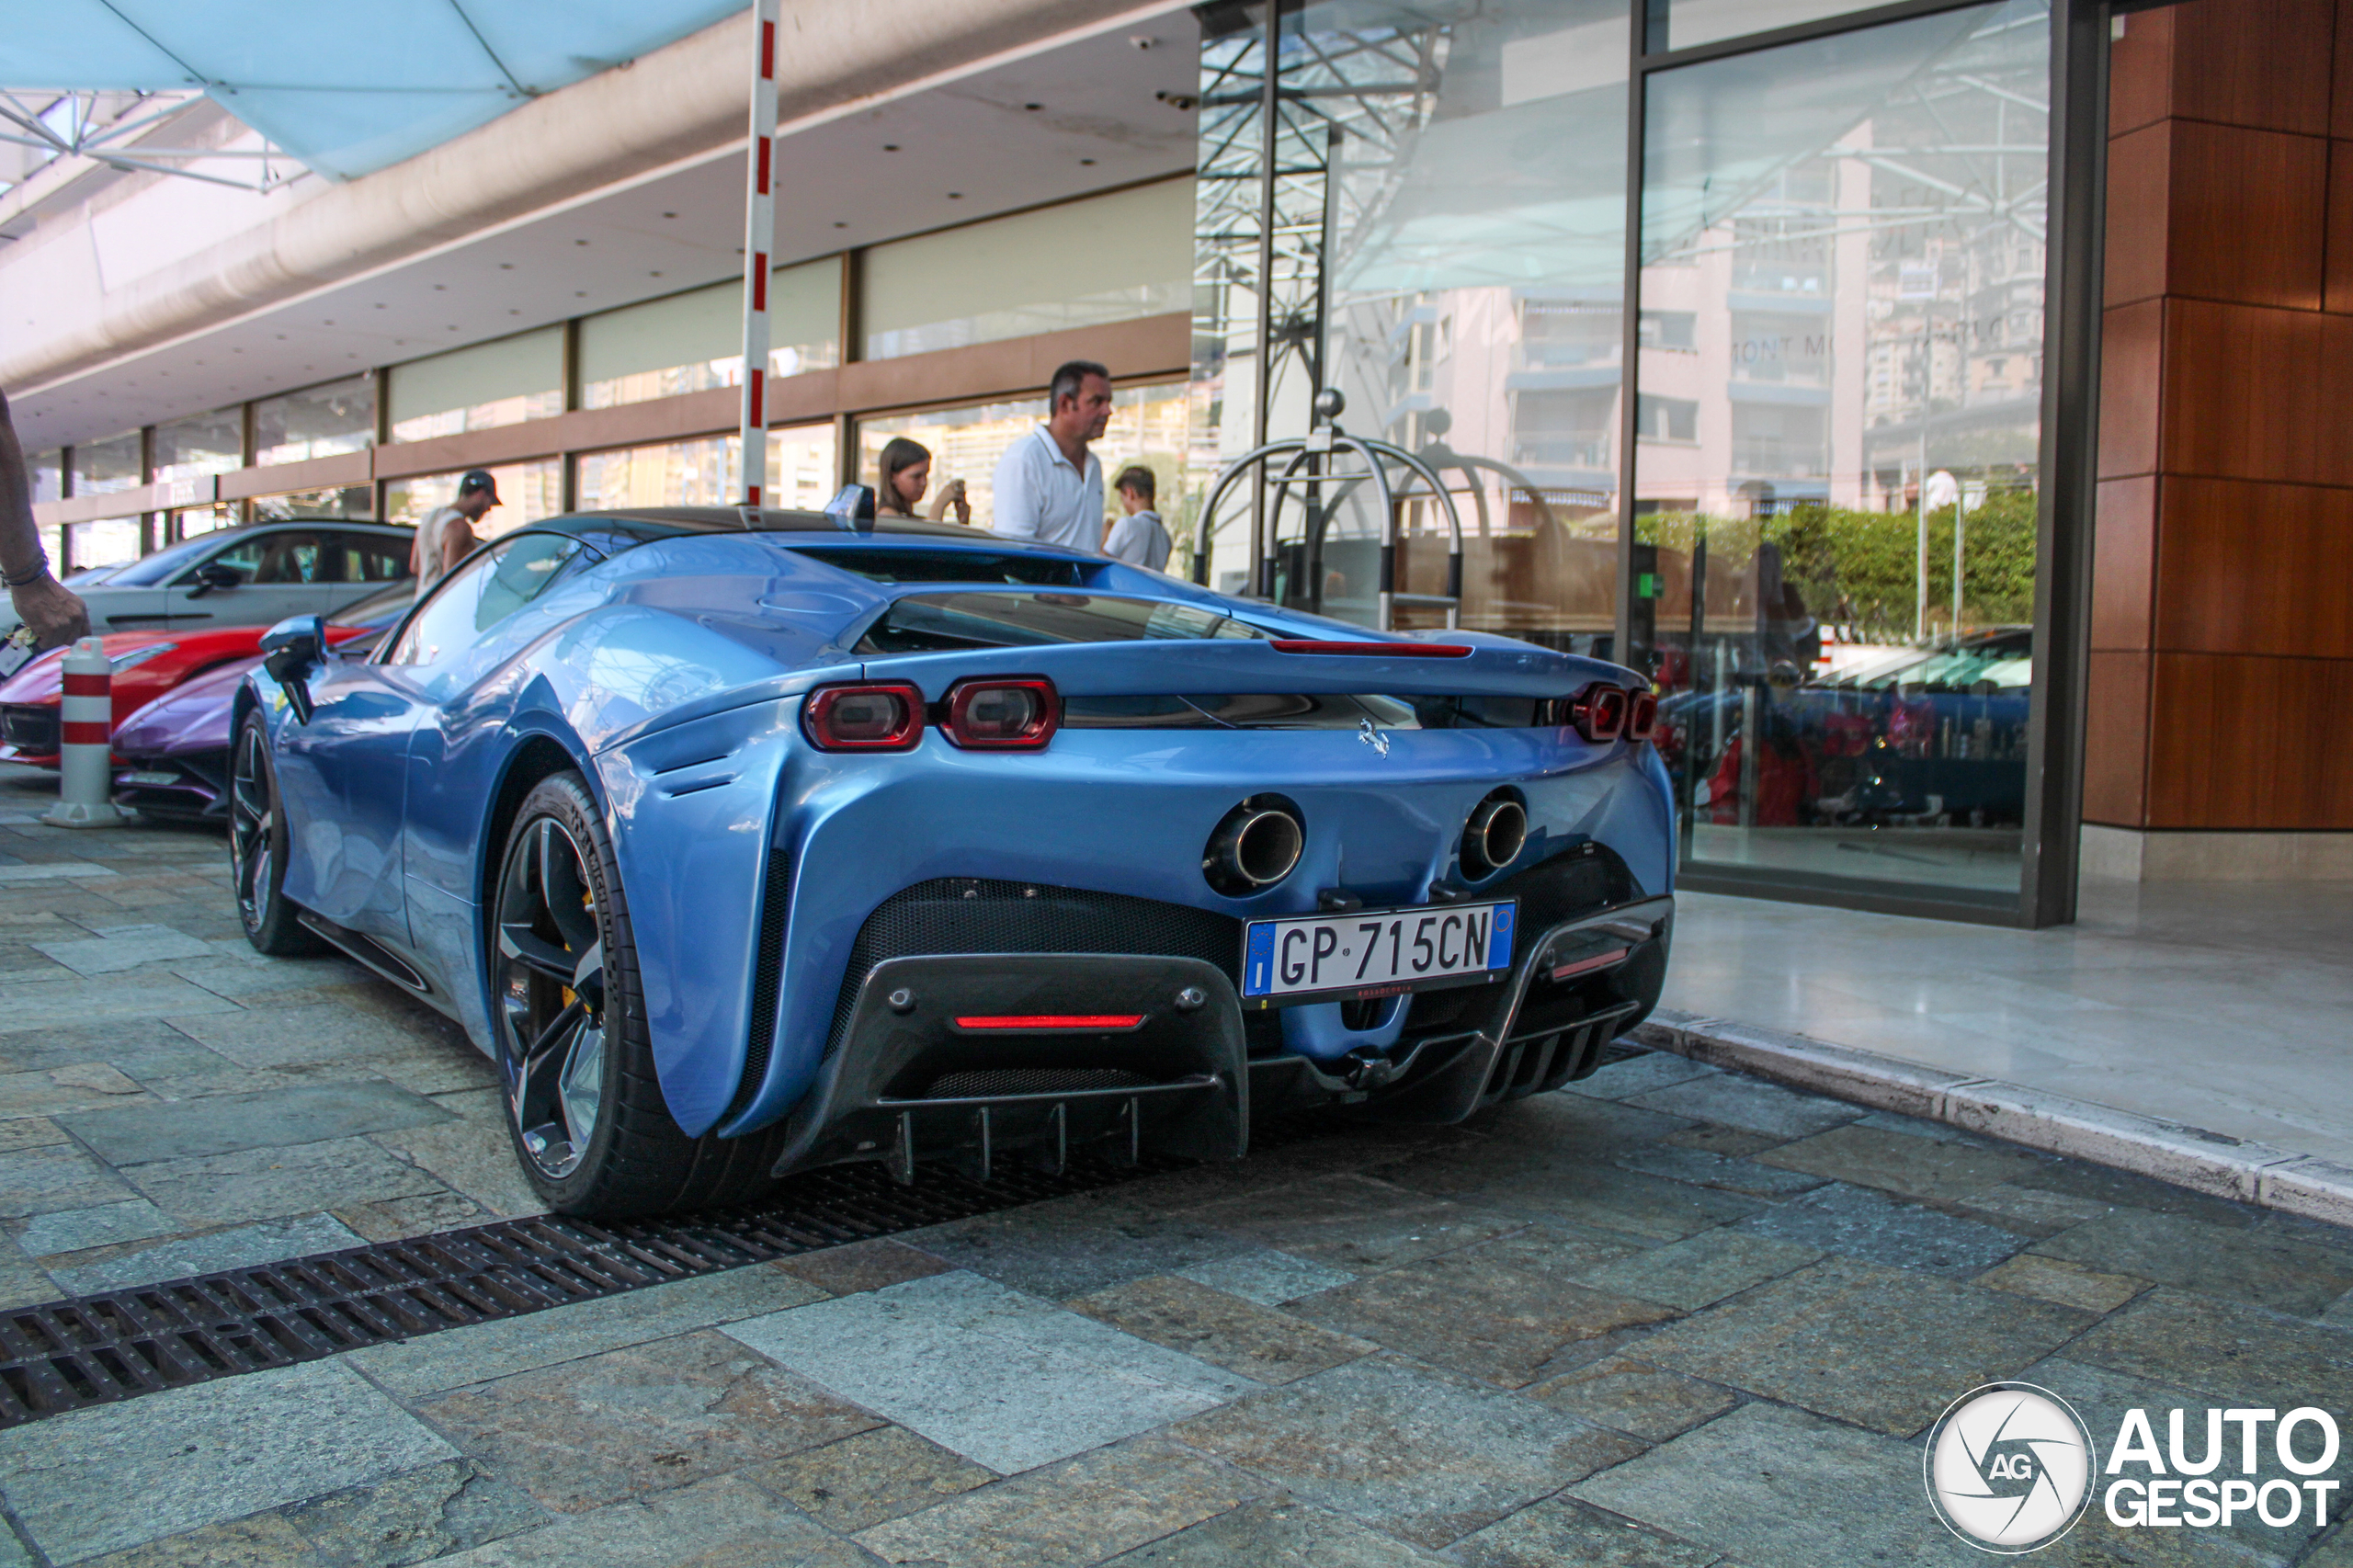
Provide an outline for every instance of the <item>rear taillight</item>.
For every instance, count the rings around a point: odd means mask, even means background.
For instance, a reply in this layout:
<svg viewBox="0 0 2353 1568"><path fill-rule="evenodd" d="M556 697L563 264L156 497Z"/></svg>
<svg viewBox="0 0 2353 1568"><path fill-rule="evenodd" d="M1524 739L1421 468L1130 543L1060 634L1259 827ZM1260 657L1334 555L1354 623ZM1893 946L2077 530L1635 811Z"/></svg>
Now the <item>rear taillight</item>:
<svg viewBox="0 0 2353 1568"><path fill-rule="evenodd" d="M1623 733L1625 739L1637 743L1650 740L1655 731L1658 710L1658 699L1654 692L1645 689L1631 693Z"/></svg>
<svg viewBox="0 0 2353 1568"><path fill-rule="evenodd" d="M832 686L812 692L804 710L804 730L812 743L824 751L883 751L910 749L919 741L924 722L924 698L919 688L904 682Z"/></svg>
<svg viewBox="0 0 2353 1568"><path fill-rule="evenodd" d="M948 694L943 731L953 744L964 749L1029 750L1044 748L1061 723L1062 704L1052 682L1041 677L981 677L958 683Z"/></svg>
<svg viewBox="0 0 2353 1568"><path fill-rule="evenodd" d="M1625 728L1629 706L1628 693L1620 687L1607 684L1596 684L1586 688L1569 701L1569 721L1587 742L1605 743L1616 740Z"/></svg>

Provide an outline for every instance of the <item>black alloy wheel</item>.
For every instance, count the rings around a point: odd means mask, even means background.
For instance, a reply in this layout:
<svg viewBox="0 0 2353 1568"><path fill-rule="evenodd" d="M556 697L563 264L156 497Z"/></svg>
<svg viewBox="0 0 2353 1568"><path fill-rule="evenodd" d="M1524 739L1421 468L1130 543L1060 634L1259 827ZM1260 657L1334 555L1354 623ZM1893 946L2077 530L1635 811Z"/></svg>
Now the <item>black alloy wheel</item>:
<svg viewBox="0 0 2353 1568"><path fill-rule="evenodd" d="M768 1190L785 1130L781 1123L740 1138L688 1137L667 1111L654 1062L627 902L600 810L579 774L564 771L540 781L524 799L509 832L494 890L490 964L510 1133L525 1176L555 1212L618 1218L650 1215L753 1199Z"/></svg>
<svg viewBox="0 0 2353 1568"><path fill-rule="evenodd" d="M501 1003L510 1058L509 1108L524 1156L540 1175L554 1182L574 1175L586 1156L597 1128L605 1093L606 1039L604 960L594 899L578 842L555 815L538 816L510 851L498 894L497 947L502 971Z"/></svg>
<svg viewBox="0 0 2353 1568"><path fill-rule="evenodd" d="M258 711L246 714L233 744L230 783L229 843L233 882L241 923L250 944L264 954L290 957L320 952L324 943L300 924L297 909L283 895L290 833L278 801L265 722Z"/></svg>

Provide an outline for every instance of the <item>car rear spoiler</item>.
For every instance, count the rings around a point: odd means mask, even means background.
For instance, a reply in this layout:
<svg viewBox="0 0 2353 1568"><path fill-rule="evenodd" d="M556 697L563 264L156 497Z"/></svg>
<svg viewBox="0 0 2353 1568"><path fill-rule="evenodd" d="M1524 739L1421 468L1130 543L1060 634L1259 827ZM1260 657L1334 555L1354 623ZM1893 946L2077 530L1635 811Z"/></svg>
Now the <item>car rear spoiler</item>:
<svg viewBox="0 0 2353 1568"><path fill-rule="evenodd" d="M1443 632L1415 640L1326 642L1300 639L1144 640L1131 642L1029 645L871 659L859 665L863 678L913 681L936 701L958 680L975 676L1044 676L1067 696L1116 696L1170 694L1347 694L1516 696L1540 698L1564 696L1598 680L1640 687L1642 678L1615 665L1522 644L1472 641Z"/></svg>

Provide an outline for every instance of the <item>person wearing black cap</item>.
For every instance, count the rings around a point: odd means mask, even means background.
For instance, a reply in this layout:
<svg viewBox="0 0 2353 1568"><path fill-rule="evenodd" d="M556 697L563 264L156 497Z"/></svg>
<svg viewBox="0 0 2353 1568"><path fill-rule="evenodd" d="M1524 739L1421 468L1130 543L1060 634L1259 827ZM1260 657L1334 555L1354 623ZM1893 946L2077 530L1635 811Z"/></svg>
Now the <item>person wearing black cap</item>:
<svg viewBox="0 0 2353 1568"><path fill-rule="evenodd" d="M438 579L481 543L474 528L492 507L501 505L492 474L476 469L462 475L454 504L435 509L419 527L412 550L412 570L416 579L418 597L422 597Z"/></svg>

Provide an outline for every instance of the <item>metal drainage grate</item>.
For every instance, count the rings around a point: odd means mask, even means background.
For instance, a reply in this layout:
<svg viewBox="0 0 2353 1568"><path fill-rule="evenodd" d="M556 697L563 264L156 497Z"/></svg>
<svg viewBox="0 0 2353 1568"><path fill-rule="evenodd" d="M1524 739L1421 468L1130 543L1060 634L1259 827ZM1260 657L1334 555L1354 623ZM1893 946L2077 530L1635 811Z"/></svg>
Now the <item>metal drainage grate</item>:
<svg viewBox="0 0 2353 1568"><path fill-rule="evenodd" d="M1063 1175L1006 1169L984 1184L926 1165L912 1186L899 1186L877 1165L828 1168L792 1177L782 1198L763 1207L665 1221L603 1222L551 1216L515 1220L0 1312L0 1429L80 1408L526 1313L1108 1187L1188 1163L1149 1160L1135 1167L1075 1157Z"/></svg>

